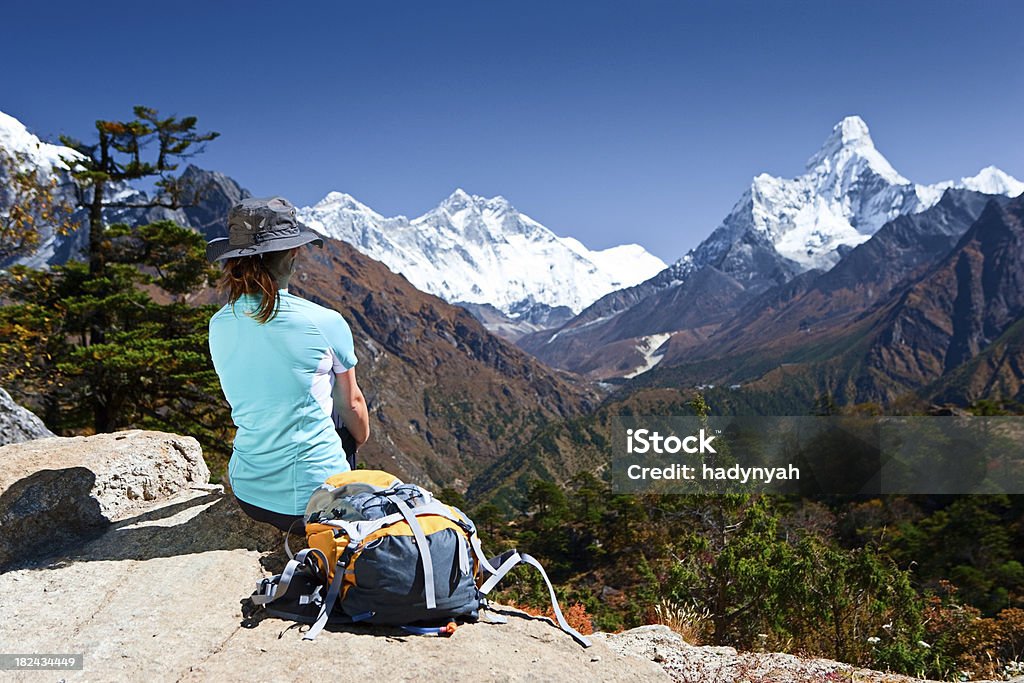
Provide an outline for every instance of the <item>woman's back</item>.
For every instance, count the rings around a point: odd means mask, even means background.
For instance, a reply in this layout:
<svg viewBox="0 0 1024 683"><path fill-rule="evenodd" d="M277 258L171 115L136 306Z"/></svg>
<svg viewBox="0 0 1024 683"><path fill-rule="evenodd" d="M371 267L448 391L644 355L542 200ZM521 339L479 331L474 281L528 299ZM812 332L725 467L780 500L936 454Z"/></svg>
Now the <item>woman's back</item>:
<svg viewBox="0 0 1024 683"><path fill-rule="evenodd" d="M347 371L356 364L351 332L340 314L281 290L277 314L265 323L259 323L251 314L258 304L258 297L247 295L217 312L210 321L210 350L237 429L228 477L237 496L248 503L286 514L301 514L310 491L331 475L349 469L332 418L332 398L333 374Z"/></svg>
<svg viewBox="0 0 1024 683"><path fill-rule="evenodd" d="M369 438L369 420L365 400L354 377L356 360L350 328L339 313L287 293L288 281L295 271L298 249L307 244L323 245L323 237L298 221L296 208L283 197L242 199L228 213L228 235L210 240L206 252L211 261L224 263L219 286L228 293L228 303L210 319L209 342L212 359L237 428L228 474L233 491L245 513L285 530L300 519L312 492L331 475L350 469L334 417L336 410L352 449ZM337 407L332 390L337 382Z"/></svg>

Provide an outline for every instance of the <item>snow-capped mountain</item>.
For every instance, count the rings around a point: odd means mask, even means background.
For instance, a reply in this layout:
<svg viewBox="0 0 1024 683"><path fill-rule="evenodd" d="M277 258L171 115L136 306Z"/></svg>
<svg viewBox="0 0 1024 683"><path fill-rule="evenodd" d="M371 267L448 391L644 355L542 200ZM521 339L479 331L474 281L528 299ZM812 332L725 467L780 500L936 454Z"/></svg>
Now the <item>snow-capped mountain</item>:
<svg viewBox="0 0 1024 683"><path fill-rule="evenodd" d="M333 192L316 205L301 210L304 219L331 237L342 239L401 273L417 287L455 303L491 305L511 320L504 322L528 330L559 324L608 292L642 282L665 268L665 264L638 245L625 245L593 252L573 238L560 238L538 222L517 211L503 197L483 198L457 190L436 208L419 218L385 217L348 195ZM189 166L182 175L183 184L194 188L200 203L180 210L117 208L116 204L146 204L147 194L127 184L108 185L107 222L135 223L166 219L193 226L208 238L223 235L223 217L233 202L249 194L229 177ZM71 204L79 203L64 160L78 155L67 147L43 142L15 118L0 112L0 150L19 156L21 163L38 168L44 176L57 173L61 198ZM89 237L84 209L75 214L82 227L68 235L58 235L44 225L39 245L31 253L19 255L14 262L41 268L79 256ZM0 184L0 211L9 204L4 185Z"/></svg>
<svg viewBox="0 0 1024 683"><path fill-rule="evenodd" d="M606 293L642 282L665 268L665 264L635 243L599 251L590 251L576 239L559 237L546 227L516 209L502 196L486 198L457 189L434 209L412 220L403 216L385 217L345 193L332 192L316 205L300 209L300 218L326 235L349 242L359 250L405 276L415 286L451 302L490 304L515 319L538 306L545 308L567 307L576 313Z"/></svg>
<svg viewBox="0 0 1024 683"><path fill-rule="evenodd" d="M807 161L805 173L791 180L764 174L757 175L719 227L704 242L673 265L673 280L707 265L713 265L746 282L762 274L754 262L760 246L780 257L780 271L790 275L816 268L828 270L851 248L865 241L885 223L901 215L918 213L936 204L946 188L954 187L1010 196L1024 192L1024 184L991 165L972 177L929 185L918 185L901 176L875 147L866 124L859 116L850 116L837 123L819 151Z"/></svg>

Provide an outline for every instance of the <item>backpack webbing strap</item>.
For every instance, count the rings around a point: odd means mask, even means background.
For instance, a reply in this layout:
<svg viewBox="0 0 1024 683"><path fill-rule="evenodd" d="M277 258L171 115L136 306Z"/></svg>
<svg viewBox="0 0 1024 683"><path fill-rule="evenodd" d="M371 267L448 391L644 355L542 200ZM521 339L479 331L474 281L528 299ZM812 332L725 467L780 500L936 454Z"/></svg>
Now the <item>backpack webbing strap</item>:
<svg viewBox="0 0 1024 683"><path fill-rule="evenodd" d="M426 605L427 609L436 609L436 599L434 583L434 574L432 560L426 538L416 516L405 502L393 494L386 497L396 505L410 527L412 531L417 544L422 567L424 572L424 586Z"/></svg>
<svg viewBox="0 0 1024 683"><path fill-rule="evenodd" d="M492 567L491 562L497 562L497 568L492 570L491 574L480 587L481 594L488 594L494 587L511 569L522 561L520 554L514 550L510 550L486 562L486 567Z"/></svg>
<svg viewBox="0 0 1024 683"><path fill-rule="evenodd" d="M489 574L493 574L497 571L488 561L487 556L482 547L479 537L475 531L469 537L470 544L480 566Z"/></svg>
<svg viewBox="0 0 1024 683"><path fill-rule="evenodd" d="M487 594L514 567L521 563L526 563L536 568L540 573L549 592L552 608L559 626L564 631L585 647L591 647L591 641L569 625L560 609L554 589L545 571L540 563L530 555L513 550L504 553L490 560L485 558L478 536L474 533L471 537L471 544L481 566L491 575L480 587L480 593Z"/></svg>
<svg viewBox="0 0 1024 683"><path fill-rule="evenodd" d="M590 640L571 627L565 619L560 609L554 589L545 571L542 566L536 559L525 553L521 555L522 561L536 568L540 573L549 591L552 607L558 623L561 628L578 642L585 647L590 647L592 643Z"/></svg>
<svg viewBox="0 0 1024 683"><path fill-rule="evenodd" d="M293 554L290 548L289 541L289 537L294 529L296 524L303 520L299 519L293 520L293 521L288 530L284 532L284 543L285 551L290 560L295 559Z"/></svg>
<svg viewBox="0 0 1024 683"><path fill-rule="evenodd" d="M478 621L485 623L496 624L504 624L508 623L508 618L491 609L489 605L482 605L478 615Z"/></svg>
<svg viewBox="0 0 1024 683"><path fill-rule="evenodd" d="M469 556L469 552L467 547L467 543L460 537L456 539L457 545L458 559L460 571L463 576L468 576L471 571Z"/></svg>
<svg viewBox="0 0 1024 683"><path fill-rule="evenodd" d="M345 572L345 568L340 561L335 568L334 578L331 583L328 592L315 622L303 636L303 640L313 640L323 629L326 624L339 595L343 581Z"/></svg>
<svg viewBox="0 0 1024 683"><path fill-rule="evenodd" d="M332 519L322 520L318 523L339 529L348 535L351 543L358 543L371 534L380 529L405 519L404 515L400 511L380 518L371 520L354 520ZM423 515L428 514L441 516L464 528L467 526L466 521L452 513L448 508L435 500L429 503L416 506L417 515Z"/></svg>

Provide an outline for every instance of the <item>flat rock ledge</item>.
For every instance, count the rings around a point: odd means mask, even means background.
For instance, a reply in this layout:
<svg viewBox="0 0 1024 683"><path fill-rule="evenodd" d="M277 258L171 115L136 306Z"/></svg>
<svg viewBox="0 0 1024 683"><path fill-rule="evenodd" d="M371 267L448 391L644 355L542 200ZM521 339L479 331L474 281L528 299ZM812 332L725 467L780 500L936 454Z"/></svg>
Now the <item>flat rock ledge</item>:
<svg viewBox="0 0 1024 683"><path fill-rule="evenodd" d="M740 681L748 683L888 683L937 682L857 667L837 661L819 658L802 658L790 654L771 652L743 652L731 647L693 645L686 643L680 635L663 625L650 625L615 634L597 634L595 638L601 640L619 654L657 663L678 683L706 683L722 681ZM1001 683L1024 683L1023 675ZM975 683L996 683L992 681L978 681Z"/></svg>

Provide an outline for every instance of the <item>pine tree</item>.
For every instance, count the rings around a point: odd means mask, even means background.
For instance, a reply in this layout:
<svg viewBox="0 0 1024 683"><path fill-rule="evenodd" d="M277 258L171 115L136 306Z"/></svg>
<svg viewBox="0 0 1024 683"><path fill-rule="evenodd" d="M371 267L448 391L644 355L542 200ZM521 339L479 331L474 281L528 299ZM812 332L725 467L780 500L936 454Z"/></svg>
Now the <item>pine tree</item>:
<svg viewBox="0 0 1024 683"><path fill-rule="evenodd" d="M215 132L200 133L195 130L197 119L193 116L178 118L174 116L161 118L155 109L137 105L134 110L135 119L128 121L96 120L97 141L91 145L67 136L61 136L61 143L81 154L80 158L65 159L77 183L78 206L88 209L89 233L89 273L95 275L102 274L105 264L102 246L104 237L104 208L180 208L186 200L184 185L172 174L178 167L177 161L202 152L205 142L215 139L220 134ZM156 177L157 196L145 202L128 202L115 200L107 195L107 190L114 184ZM145 159L142 151L152 148L155 141L154 159Z"/></svg>
<svg viewBox="0 0 1024 683"><path fill-rule="evenodd" d="M180 207L194 200L174 173L181 159L194 155L219 134L196 132L196 117L162 117L152 108L137 106L129 121L96 120L97 140L91 145L63 136L61 142L78 153L63 160L75 184L76 208L88 209L89 242L85 263L72 261L44 272L14 266L0 278L0 340L0 378L20 400L41 412L50 428L64 432L100 432L129 427L152 427L196 435L210 451L230 440L223 425L230 424L208 352L206 327L211 310L186 304L186 295L209 283L212 275L200 234L167 221L140 226L104 225L107 209ZM25 186L20 193L7 192L12 201L5 228L14 217L24 245L34 245L44 224L61 231L60 218L71 211L51 208L55 189L38 176L12 175ZM156 195L151 199L123 201L109 195L120 184L155 177Z"/></svg>

